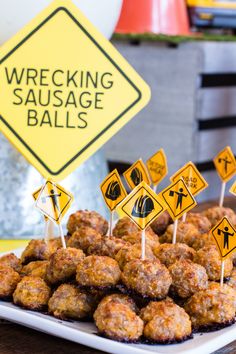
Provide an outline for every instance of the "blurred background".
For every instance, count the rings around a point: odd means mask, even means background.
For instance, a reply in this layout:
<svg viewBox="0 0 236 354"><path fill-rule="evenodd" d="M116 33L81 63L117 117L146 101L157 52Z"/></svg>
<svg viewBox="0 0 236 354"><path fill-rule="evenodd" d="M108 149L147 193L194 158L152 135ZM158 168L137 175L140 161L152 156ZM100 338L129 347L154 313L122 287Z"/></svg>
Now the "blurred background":
<svg viewBox="0 0 236 354"><path fill-rule="evenodd" d="M94 209L106 216L107 212L98 187L108 171L116 167L121 174L136 160L141 157L145 161L159 149L164 148L168 159L169 175L158 187L158 191L169 183L169 177L190 159L195 163L211 186L196 198L199 202L219 198L221 183L213 167L212 158L228 144L236 153L236 0L74 0L74 2L104 35L109 38L118 50L138 72L151 87L152 99L148 106L117 134L98 152L61 183L75 194L75 202L69 213L80 208ZM13 188L17 191L11 195L7 207L3 202L0 207L0 235L6 238L13 235L17 238L42 234L43 226L42 217L32 209L33 202L31 194L43 181L37 171L27 163L23 157L8 143L4 137L0 136L0 177L2 181L0 188L0 197L3 201L7 193ZM48 4L51 0L42 0L35 2L31 0L0 0L0 45L12 36Z"/></svg>

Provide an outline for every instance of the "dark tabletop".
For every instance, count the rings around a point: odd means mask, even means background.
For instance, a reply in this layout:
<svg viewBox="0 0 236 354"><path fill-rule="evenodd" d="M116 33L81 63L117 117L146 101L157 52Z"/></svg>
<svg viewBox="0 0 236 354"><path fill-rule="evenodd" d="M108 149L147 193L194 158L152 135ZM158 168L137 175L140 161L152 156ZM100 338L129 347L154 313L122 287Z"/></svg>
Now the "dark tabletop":
<svg viewBox="0 0 236 354"><path fill-rule="evenodd" d="M103 352L96 350L65 340L33 330L25 327L10 323L0 322L0 354L69 354L93 354L97 353L102 354ZM215 352L214 354L236 354L236 341L223 348ZM225 206L228 206L234 209L236 208L236 198L230 198L225 199ZM211 206L214 203L205 203L197 208L204 209Z"/></svg>

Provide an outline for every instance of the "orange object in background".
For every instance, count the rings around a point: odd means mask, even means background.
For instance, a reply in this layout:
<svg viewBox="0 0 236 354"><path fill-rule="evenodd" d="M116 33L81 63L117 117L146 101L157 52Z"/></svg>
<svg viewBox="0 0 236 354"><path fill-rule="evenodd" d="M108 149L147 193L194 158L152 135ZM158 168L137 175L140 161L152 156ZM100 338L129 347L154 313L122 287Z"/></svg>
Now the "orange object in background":
<svg viewBox="0 0 236 354"><path fill-rule="evenodd" d="M159 33L169 35L187 35L190 33L186 2L185 0L123 0L123 4L121 14L116 29L116 33L148 33L146 32Z"/></svg>

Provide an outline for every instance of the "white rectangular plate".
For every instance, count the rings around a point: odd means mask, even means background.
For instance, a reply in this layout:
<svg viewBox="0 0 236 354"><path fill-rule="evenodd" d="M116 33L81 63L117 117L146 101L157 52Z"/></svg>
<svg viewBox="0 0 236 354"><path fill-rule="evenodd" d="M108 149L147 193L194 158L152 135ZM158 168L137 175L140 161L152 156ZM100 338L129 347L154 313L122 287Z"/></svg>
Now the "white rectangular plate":
<svg viewBox="0 0 236 354"><path fill-rule="evenodd" d="M0 318L8 320L34 329L43 332L69 340L94 348L110 353L118 354L122 353L129 354L149 354L153 353L160 354L164 353L175 354L209 354L235 340L236 340L236 324L222 330L200 335L201 334L194 335L193 339L179 344L169 345L154 345L132 344L124 344L100 337L96 335L96 328L92 323L78 322L74 321L70 322L59 320L47 315L21 309L10 303L0 301ZM13 252L18 256L20 256L22 250L20 249Z"/></svg>

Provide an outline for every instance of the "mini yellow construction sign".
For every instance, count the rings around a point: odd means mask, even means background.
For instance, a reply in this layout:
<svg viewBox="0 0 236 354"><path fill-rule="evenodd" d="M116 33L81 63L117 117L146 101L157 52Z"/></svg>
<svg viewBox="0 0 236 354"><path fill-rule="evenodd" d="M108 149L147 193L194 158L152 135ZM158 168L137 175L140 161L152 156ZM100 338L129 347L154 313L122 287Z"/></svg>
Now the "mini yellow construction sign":
<svg viewBox="0 0 236 354"><path fill-rule="evenodd" d="M165 203L169 213L173 220L179 219L182 215L190 210L197 204L195 200L190 191L185 183L181 177L180 179L173 183L163 190L160 194L162 197Z"/></svg>
<svg viewBox="0 0 236 354"><path fill-rule="evenodd" d="M128 169L123 173L123 175L127 183L131 189L135 188L138 185L143 181L150 185L151 182L149 176L147 169L145 165L142 160L143 159L139 159Z"/></svg>
<svg viewBox="0 0 236 354"><path fill-rule="evenodd" d="M236 231L235 229L226 217L224 217L212 228L211 233L213 236L219 251L221 258L224 259L228 258L234 251L235 253L236 245Z"/></svg>
<svg viewBox="0 0 236 354"><path fill-rule="evenodd" d="M58 181L64 178L89 157L108 140L148 103L150 96L150 88L112 45L89 21L71 0L54 0L51 4L9 41L0 48L0 129L10 141L43 176Z"/></svg>
<svg viewBox="0 0 236 354"><path fill-rule="evenodd" d="M110 210L112 212L116 207L127 195L127 193L120 178L119 174L117 170L118 169L114 169L105 179L102 183L100 187L106 204Z"/></svg>
<svg viewBox="0 0 236 354"><path fill-rule="evenodd" d="M192 195L196 196L198 194L208 186L208 184L199 171L193 162L192 163L191 161L186 164L173 175L170 179L173 182L175 182L181 178L183 179L186 185L192 194Z"/></svg>
<svg viewBox="0 0 236 354"><path fill-rule="evenodd" d="M142 231L151 223L164 211L164 207L163 207L160 199L146 183L143 180L138 186L134 188L130 194L118 205L116 210L120 216L128 216Z"/></svg>
<svg viewBox="0 0 236 354"><path fill-rule="evenodd" d="M35 201L36 201L39 195L42 188L43 187L41 187L37 189L32 195ZM48 220L48 217L44 215L45 222L46 221Z"/></svg>
<svg viewBox="0 0 236 354"><path fill-rule="evenodd" d="M163 149L158 150L153 156L148 159L146 163L151 179L153 184L156 185L161 182L162 179L168 174L168 170L167 161L165 153Z"/></svg>
<svg viewBox="0 0 236 354"><path fill-rule="evenodd" d="M236 196L236 180L231 187L229 191L229 192L235 196Z"/></svg>
<svg viewBox="0 0 236 354"><path fill-rule="evenodd" d="M218 154L214 159L213 161L218 174L222 181L225 182L229 181L235 174L236 172L236 161L233 153L230 147L226 146L222 151L218 153Z"/></svg>
<svg viewBox="0 0 236 354"><path fill-rule="evenodd" d="M67 191L61 186L55 183L50 180L47 180L43 187L42 187L35 204L36 208L38 209L47 217L59 225L61 220L69 208L73 200L73 195Z"/></svg>

